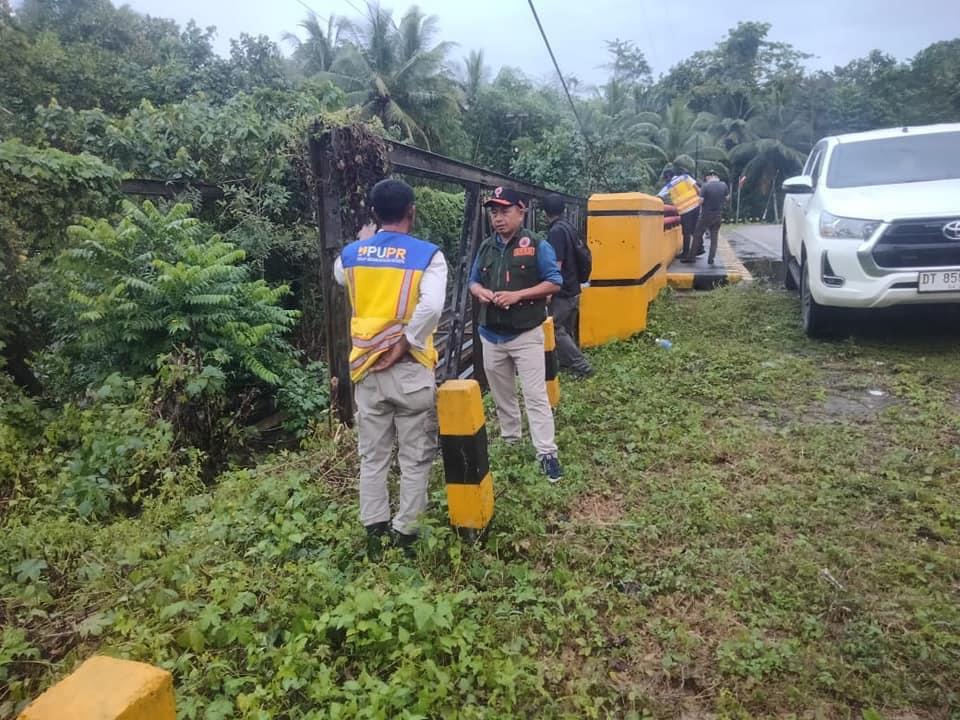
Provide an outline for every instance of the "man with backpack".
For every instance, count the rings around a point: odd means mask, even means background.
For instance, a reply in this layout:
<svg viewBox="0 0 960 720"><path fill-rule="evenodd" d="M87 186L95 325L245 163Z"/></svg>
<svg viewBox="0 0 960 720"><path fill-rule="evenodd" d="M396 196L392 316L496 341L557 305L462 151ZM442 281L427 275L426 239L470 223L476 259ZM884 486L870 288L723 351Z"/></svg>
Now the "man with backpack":
<svg viewBox="0 0 960 720"><path fill-rule="evenodd" d="M576 230L563 216L565 205L561 196L552 193L541 201L549 224L547 239L554 249L563 280L562 289L551 299L549 311L554 320L557 350L560 366L578 379L589 377L594 372L577 345L575 328L579 315L579 303L582 284L588 282L592 266L592 257L589 249Z"/></svg>
<svg viewBox="0 0 960 720"><path fill-rule="evenodd" d="M520 442L522 428L516 385L519 376L530 435L542 470L551 484L563 478L555 437L555 423L547 392L543 324L547 315L547 299L561 289L562 279L552 246L523 227L528 204L515 189L498 186L484 204L489 210L493 234L482 242L471 269L469 291L479 304L478 331L482 349L484 370L496 408L503 439L509 443Z"/></svg>

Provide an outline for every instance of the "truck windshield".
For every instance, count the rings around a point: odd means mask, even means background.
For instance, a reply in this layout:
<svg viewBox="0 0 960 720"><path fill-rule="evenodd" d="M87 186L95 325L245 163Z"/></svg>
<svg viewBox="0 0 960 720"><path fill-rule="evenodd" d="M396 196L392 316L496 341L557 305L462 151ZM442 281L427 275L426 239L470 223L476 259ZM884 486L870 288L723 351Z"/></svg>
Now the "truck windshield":
<svg viewBox="0 0 960 720"><path fill-rule="evenodd" d="M830 157L826 185L832 188L841 188L955 179L960 178L960 131L925 134L905 134L899 137L838 144Z"/></svg>

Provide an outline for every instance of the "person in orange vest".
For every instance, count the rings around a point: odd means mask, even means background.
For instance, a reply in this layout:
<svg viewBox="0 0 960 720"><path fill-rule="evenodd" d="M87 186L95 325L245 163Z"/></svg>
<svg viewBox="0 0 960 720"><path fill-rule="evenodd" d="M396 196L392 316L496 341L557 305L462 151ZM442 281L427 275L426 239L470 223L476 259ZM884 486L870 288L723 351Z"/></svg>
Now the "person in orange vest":
<svg viewBox="0 0 960 720"><path fill-rule="evenodd" d="M390 501L387 480L395 443L401 472L398 509L392 520L392 529L398 544L411 554L417 535L418 517L426 510L428 477L437 452L436 388L435 369L438 356L432 340L444 307L448 267L439 247L410 235L416 212L412 187L401 181L390 179L379 181L370 191L370 202L379 230L370 225L361 230L358 240L346 246L334 266L335 279L346 287L352 308L350 372L355 391L360 469L359 489L360 519L368 534L367 553L375 560L391 530Z"/></svg>
<svg viewBox="0 0 960 720"><path fill-rule="evenodd" d="M676 208L681 220L683 243L681 254L681 263L691 263L695 261L695 255L702 254L702 249L695 245L694 234L699 217L701 200L698 183L690 176L682 172L678 173L671 168L667 168L661 176L665 184L659 192L658 196L670 202Z"/></svg>

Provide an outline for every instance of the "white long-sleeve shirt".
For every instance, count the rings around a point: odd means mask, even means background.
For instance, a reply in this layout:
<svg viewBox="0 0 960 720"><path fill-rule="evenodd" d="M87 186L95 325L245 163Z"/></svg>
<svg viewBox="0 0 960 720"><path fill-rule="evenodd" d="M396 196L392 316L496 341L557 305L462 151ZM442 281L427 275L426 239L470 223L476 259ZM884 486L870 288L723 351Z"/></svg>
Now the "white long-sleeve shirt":
<svg viewBox="0 0 960 720"><path fill-rule="evenodd" d="M442 251L437 250L421 277L418 301L410 320L406 325L405 336L411 346L419 350L424 350L428 339L435 331L439 323L445 303L448 268ZM345 285L345 280L342 259L338 256L334 266L334 276L339 285Z"/></svg>

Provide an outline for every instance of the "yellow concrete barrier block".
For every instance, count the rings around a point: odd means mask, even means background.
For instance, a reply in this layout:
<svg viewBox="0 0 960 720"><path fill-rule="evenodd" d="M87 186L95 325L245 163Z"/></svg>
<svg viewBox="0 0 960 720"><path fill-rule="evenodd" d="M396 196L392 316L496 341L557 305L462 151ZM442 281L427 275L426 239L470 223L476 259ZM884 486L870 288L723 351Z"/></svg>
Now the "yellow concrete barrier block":
<svg viewBox="0 0 960 720"><path fill-rule="evenodd" d="M172 677L169 672L143 663L100 656L90 658L71 674L41 695L20 714L19 720L175 720L175 707Z"/></svg>
<svg viewBox="0 0 960 720"><path fill-rule="evenodd" d="M478 432L485 424L480 386L475 380L447 380L441 386L438 392L438 414L439 430L441 435L471 436Z"/></svg>
<svg viewBox="0 0 960 720"><path fill-rule="evenodd" d="M588 199L587 241L593 257L591 283L598 280L642 279L660 260L663 231L663 201L657 197L638 193L618 193L614 194L595 194Z"/></svg>
<svg viewBox="0 0 960 720"><path fill-rule="evenodd" d="M481 531L487 527L494 514L494 493L492 476L488 472L479 484L451 483L447 485L447 492L450 523L453 527L472 530Z"/></svg>
<svg viewBox="0 0 960 720"><path fill-rule="evenodd" d="M663 228L663 202L659 198L641 193L595 194L589 198L587 235L593 258L593 269L589 285L581 296L580 321L580 340L583 347L593 347L613 340L627 338L646 329L649 304L666 285L666 270L678 250L676 234L667 235Z"/></svg>
<svg viewBox="0 0 960 720"><path fill-rule="evenodd" d="M486 430L479 384L474 380L451 380L443 383L439 389L437 399L440 439L447 493L448 513L451 525L459 531L481 533L488 525L494 513L493 479L490 473Z"/></svg>
<svg viewBox="0 0 960 720"><path fill-rule="evenodd" d="M582 347L595 347L614 340L627 338L646 329L650 292L645 286L634 285L630 286L598 287L591 286L585 289L581 296L580 317L580 339Z"/></svg>
<svg viewBox="0 0 960 720"><path fill-rule="evenodd" d="M553 317L548 317L543 324L544 336L545 366L545 378L549 402L552 408L556 408L560 401L559 358L556 349L555 323Z"/></svg>

